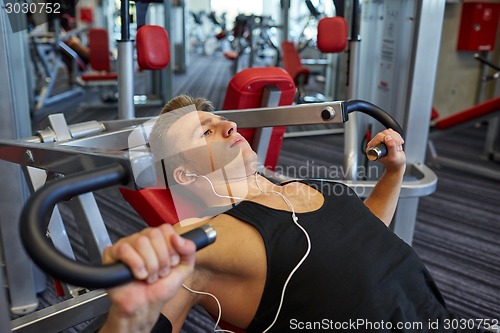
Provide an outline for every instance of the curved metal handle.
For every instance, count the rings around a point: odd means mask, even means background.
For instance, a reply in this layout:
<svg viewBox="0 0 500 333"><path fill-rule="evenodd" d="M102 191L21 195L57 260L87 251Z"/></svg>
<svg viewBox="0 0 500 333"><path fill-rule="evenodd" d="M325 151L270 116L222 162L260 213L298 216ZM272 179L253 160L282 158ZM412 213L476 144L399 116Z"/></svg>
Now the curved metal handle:
<svg viewBox="0 0 500 333"><path fill-rule="evenodd" d="M402 128L396 120L391 116L383 110L377 106L371 103L361 100L350 100L345 102L344 103L344 114L347 115L353 112L360 112L368 115L379 121L383 125L387 128L391 128L400 134L404 139L404 133ZM370 160L376 160L386 155L387 153L387 148L385 144L382 143L377 146L370 148L367 155Z"/></svg>
<svg viewBox="0 0 500 333"><path fill-rule="evenodd" d="M91 265L71 260L55 248L47 237L46 233L51 213L58 202L71 198L78 195L115 185L128 183L130 177L126 169L122 166L117 164L61 178L48 183L32 194L23 208L20 221L21 237L22 242L28 254L38 266L52 276L60 280L71 284L88 288L109 288L132 281L134 276L128 267L120 262L110 265ZM193 230L181 236L194 240L197 250L215 241L215 230L209 226L204 227Z"/></svg>

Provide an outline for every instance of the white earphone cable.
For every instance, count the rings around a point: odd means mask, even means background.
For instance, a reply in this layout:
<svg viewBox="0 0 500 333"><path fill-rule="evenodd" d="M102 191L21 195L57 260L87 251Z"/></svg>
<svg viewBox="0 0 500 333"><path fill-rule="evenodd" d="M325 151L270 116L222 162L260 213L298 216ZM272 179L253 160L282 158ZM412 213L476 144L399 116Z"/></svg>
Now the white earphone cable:
<svg viewBox="0 0 500 333"><path fill-rule="evenodd" d="M307 258L311 250L311 242L310 237L306 230L298 223L298 218L295 214L294 208L288 198L279 192L273 190L266 192L263 191L259 184L257 180L257 175L255 175L255 181L259 190L263 193L274 193L278 195L282 198L292 211L292 219L294 223L304 234L306 238L307 242L307 249L304 255L291 272L285 282L282 291L280 301L277 312L273 321L263 332L264 333L268 332L272 328L276 322L278 318L282 308L284 300L285 293L288 285L295 272L299 269L302 264Z"/></svg>
<svg viewBox="0 0 500 333"><path fill-rule="evenodd" d="M188 287L184 284L182 284L183 287L190 292L196 294L202 295L206 295L211 297L216 301L218 308L218 315L214 328L214 332L220 332L235 333L232 331L221 329L217 329L218 326L220 322L222 313L221 306L220 302L216 296L210 293L201 291L194 290Z"/></svg>
<svg viewBox="0 0 500 333"><path fill-rule="evenodd" d="M260 186L257 179L257 173L254 173L254 180L260 192L265 194L268 193L273 193L280 196L292 211L292 218L293 222L305 235L307 242L307 250L303 256L290 273L285 282L282 291L280 301L277 312L273 321L263 332L264 333L268 332L276 323L282 308L287 287L291 279L295 273L307 258L311 250L311 242L310 237L306 230L298 223L298 218L295 213L294 207L286 196L277 191L272 190L270 191L264 191ZM187 290L195 294L206 295L214 298L217 303L218 309L218 317L215 325L214 332L223 332L234 333L234 332L217 328L221 319L222 314L222 310L220 302L215 295L207 292L198 291L191 289L183 284L183 287ZM199 176L195 174L190 174L190 175L206 179L210 185L213 192L217 197L241 200L245 200L244 198L221 195L216 192L212 182L209 178L203 175Z"/></svg>

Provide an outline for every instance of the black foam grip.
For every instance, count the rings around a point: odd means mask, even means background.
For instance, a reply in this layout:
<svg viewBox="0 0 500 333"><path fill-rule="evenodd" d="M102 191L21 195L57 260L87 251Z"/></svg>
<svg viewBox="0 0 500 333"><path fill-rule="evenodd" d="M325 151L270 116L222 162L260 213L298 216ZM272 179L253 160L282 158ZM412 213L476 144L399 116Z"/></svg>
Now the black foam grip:
<svg viewBox="0 0 500 333"><path fill-rule="evenodd" d="M400 134L403 139L404 137L404 133L402 128L396 120L391 116L383 110L377 106L371 103L361 100L350 100L345 102L344 103L344 107L345 119L349 120L348 119L348 114L354 112L360 112L368 115L372 117L378 121L387 128L391 128ZM377 146L382 153L377 155L379 159L387 154L387 149L386 144L382 143Z"/></svg>
<svg viewBox="0 0 500 333"><path fill-rule="evenodd" d="M39 267L53 277L70 284L88 288L107 288L117 286L131 281L133 277L129 268L120 262L110 265L90 265L72 260L57 250L46 235L50 216L56 204L61 201L82 194L114 185L127 183L130 178L125 168L120 165L112 165L87 172L79 173L52 181L46 184L30 196L21 213L20 232L22 242L28 254ZM214 240L214 232L212 229L212 238L208 238L204 231L200 232L195 230L183 236L193 240L199 249Z"/></svg>

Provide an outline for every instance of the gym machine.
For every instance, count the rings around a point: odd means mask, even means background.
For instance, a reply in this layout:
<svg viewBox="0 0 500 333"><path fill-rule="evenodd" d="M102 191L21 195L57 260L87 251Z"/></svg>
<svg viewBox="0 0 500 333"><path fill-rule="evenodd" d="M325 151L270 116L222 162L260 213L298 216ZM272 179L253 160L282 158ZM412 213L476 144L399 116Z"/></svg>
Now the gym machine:
<svg viewBox="0 0 500 333"><path fill-rule="evenodd" d="M54 32L44 33L39 33L34 31L29 34L30 46L32 55L32 59L40 89L38 96L35 97L35 109L38 110L44 107L75 96L83 93L83 90L75 84L75 78L77 70L77 59L79 58L75 51L68 46L65 41L74 36L83 33L87 28L75 29L68 32L63 35L60 34L60 28L59 19L54 19ZM70 88L65 91L54 94L56 80L61 69L66 67L61 57L64 52L71 60L72 69L68 72Z"/></svg>
<svg viewBox="0 0 500 333"><path fill-rule="evenodd" d="M129 138L134 130L148 131L145 124L150 118L101 122L90 122L66 126L62 115L53 115L51 128L38 132L36 136L20 140L0 140L0 158L30 169L41 169L58 177L39 188L30 198L23 211L21 222L21 236L29 254L40 267L54 277L71 285L93 289L113 286L131 280L130 272L124 266L116 265L110 267L93 263L87 264L77 263L63 254L55 239L49 240L46 236L49 215L60 200L75 196L85 196L87 192L114 185L135 189L139 183L141 187L156 185L156 177L152 165L153 158L145 147L145 142L140 140L131 146ZM363 101L353 100L291 106L241 110L219 111L215 113L238 123L242 127L288 126L319 123L338 124L347 122L355 110L370 115L387 127L403 132L394 119L372 104ZM45 330L61 330L106 312L109 302L102 290L97 289L85 292L80 292L70 299L12 321L12 329L17 332L39 332ZM416 197L430 194L434 191L437 179L433 172L424 165L408 165L401 193L401 197ZM89 224L86 228L93 238L101 238L106 231L102 219L84 219L81 224ZM375 185L374 181L347 181L344 182L362 196L367 195ZM70 136L65 140L56 141L55 136L65 132ZM99 214L97 207L89 206L89 210L96 210L95 214ZM264 174L272 177L272 172L263 170ZM280 176L276 181L284 180ZM91 247L100 247L94 243Z"/></svg>

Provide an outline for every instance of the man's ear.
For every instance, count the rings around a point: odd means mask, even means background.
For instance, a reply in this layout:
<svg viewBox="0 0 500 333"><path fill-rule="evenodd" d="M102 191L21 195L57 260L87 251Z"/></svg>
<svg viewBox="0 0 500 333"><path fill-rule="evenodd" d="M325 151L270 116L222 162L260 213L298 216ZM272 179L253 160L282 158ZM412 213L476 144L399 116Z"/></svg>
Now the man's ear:
<svg viewBox="0 0 500 333"><path fill-rule="evenodd" d="M181 166L178 167L173 170L173 175L174 179L178 184L183 185L189 185L193 183L196 179L196 177L192 175L186 175L191 173L185 168L185 167Z"/></svg>

